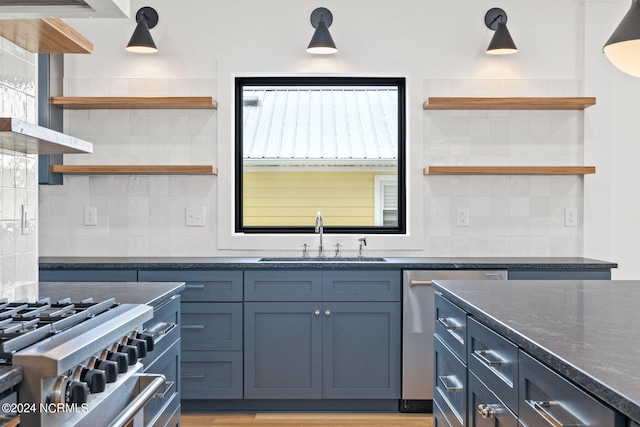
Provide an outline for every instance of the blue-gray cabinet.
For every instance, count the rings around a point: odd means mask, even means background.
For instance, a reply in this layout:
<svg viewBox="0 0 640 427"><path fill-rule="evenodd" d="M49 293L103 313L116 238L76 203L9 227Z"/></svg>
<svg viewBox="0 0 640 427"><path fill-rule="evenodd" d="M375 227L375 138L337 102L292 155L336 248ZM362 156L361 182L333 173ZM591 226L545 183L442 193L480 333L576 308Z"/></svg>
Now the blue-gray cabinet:
<svg viewBox="0 0 640 427"><path fill-rule="evenodd" d="M245 344L244 348L245 370L244 382L246 399L322 399L322 329L323 323L322 304L318 302L246 302L245 307Z"/></svg>
<svg viewBox="0 0 640 427"><path fill-rule="evenodd" d="M98 282L102 281L121 282L134 282L138 281L138 271L134 269L81 269L77 270L73 269L61 269L57 270L39 270L39 281L44 282Z"/></svg>
<svg viewBox="0 0 640 427"><path fill-rule="evenodd" d="M245 271L244 344L245 372L245 399L400 399L400 271L322 271L290 270L286 271ZM275 295L283 297L284 301L274 301ZM246 301L262 298L267 301Z"/></svg>
<svg viewBox="0 0 640 427"><path fill-rule="evenodd" d="M182 316L181 331L182 339L181 388L182 398L189 400L218 399L242 399L243 395L242 337L243 333L243 271L205 270L178 270L172 271L150 270L137 272L139 281L185 281L185 289L182 294Z"/></svg>

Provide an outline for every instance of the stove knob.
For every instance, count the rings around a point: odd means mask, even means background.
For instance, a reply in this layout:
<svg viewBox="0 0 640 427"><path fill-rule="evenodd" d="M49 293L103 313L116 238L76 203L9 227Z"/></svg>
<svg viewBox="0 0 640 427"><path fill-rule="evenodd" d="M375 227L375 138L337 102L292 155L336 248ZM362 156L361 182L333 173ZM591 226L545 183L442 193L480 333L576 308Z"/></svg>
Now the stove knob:
<svg viewBox="0 0 640 427"><path fill-rule="evenodd" d="M82 382L74 381L70 381L67 386L65 396L65 403L76 404L80 405L87 402L88 394L88 387L86 383Z"/></svg>
<svg viewBox="0 0 640 427"><path fill-rule="evenodd" d="M153 351L154 349L154 340L153 335L145 333L137 333L136 336L137 338L146 340L147 346L147 351Z"/></svg>
<svg viewBox="0 0 640 427"><path fill-rule="evenodd" d="M106 375L105 371L97 369L83 369L81 380L87 383L90 393L99 393L104 391L106 387Z"/></svg>
<svg viewBox="0 0 640 427"><path fill-rule="evenodd" d="M105 379L107 383L112 383L117 380L118 370L118 363L114 361L108 360L100 360L96 363L95 368L102 370L105 374Z"/></svg>
<svg viewBox="0 0 640 427"><path fill-rule="evenodd" d="M110 361L116 362L118 371L119 374L127 372L129 363L128 355L126 353L109 351L106 358L109 362Z"/></svg>
<svg viewBox="0 0 640 427"><path fill-rule="evenodd" d="M118 350L127 354L128 358L128 365L134 365L137 363L138 357L138 350L136 346L130 345L118 345Z"/></svg>
<svg viewBox="0 0 640 427"><path fill-rule="evenodd" d="M142 358L146 357L147 353L147 344L146 340L133 338L129 338L126 342L130 345L133 345L137 347L138 355L138 357Z"/></svg>

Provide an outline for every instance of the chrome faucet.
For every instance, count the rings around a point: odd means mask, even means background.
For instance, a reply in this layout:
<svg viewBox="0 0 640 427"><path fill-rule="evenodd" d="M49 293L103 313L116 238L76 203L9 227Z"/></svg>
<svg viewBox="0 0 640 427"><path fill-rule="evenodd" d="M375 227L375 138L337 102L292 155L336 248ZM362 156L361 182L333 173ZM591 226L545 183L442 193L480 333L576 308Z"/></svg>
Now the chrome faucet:
<svg viewBox="0 0 640 427"><path fill-rule="evenodd" d="M318 257L324 257L323 236L323 221L322 214L319 210L316 214L315 225L315 233L319 233L319 237L320 239L319 244L319 248Z"/></svg>

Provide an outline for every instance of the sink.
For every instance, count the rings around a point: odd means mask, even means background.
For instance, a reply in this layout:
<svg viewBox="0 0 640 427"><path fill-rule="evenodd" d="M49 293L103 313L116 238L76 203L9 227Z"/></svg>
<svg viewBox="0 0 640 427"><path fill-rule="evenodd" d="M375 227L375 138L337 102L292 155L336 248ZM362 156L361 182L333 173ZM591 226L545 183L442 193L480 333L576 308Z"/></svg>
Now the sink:
<svg viewBox="0 0 640 427"><path fill-rule="evenodd" d="M259 259L259 262L307 262L305 263L314 262L332 262L336 263L347 262L386 262L386 258L372 257L326 257L322 258L316 257L264 257Z"/></svg>

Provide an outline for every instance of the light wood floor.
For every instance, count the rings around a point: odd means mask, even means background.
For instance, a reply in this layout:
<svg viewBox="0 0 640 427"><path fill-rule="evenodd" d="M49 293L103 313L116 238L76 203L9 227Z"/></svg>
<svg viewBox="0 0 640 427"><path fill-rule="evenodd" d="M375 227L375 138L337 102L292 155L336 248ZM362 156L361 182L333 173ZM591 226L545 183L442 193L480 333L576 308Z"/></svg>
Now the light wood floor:
<svg viewBox="0 0 640 427"><path fill-rule="evenodd" d="M274 427L285 426L289 427L300 426L336 426L379 427L433 427L432 414L381 413L377 414L371 413L258 413L256 414L182 414L181 419L181 427L218 427L227 426L231 427L248 426L263 426Z"/></svg>

